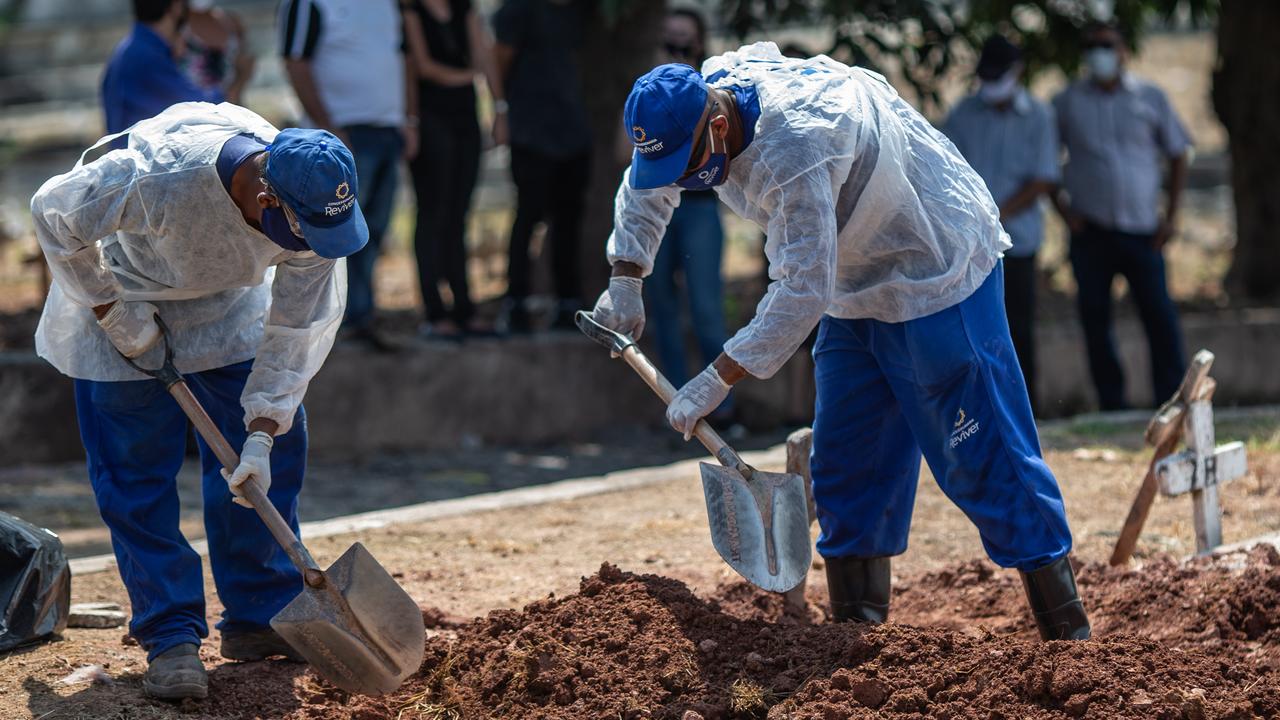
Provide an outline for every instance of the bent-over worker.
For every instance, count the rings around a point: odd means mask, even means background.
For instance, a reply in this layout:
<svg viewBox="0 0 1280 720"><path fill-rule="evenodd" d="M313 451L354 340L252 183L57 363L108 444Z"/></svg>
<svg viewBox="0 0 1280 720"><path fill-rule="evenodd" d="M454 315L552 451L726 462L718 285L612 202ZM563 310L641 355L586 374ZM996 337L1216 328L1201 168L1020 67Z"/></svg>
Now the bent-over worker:
<svg viewBox="0 0 1280 720"><path fill-rule="evenodd" d="M1003 308L1001 253L1010 246L989 191L956 149L878 75L828 58L785 59L772 43L758 43L705 61L701 72L684 65L664 65L638 79L627 101L624 120L635 144L632 163L617 193L614 229L607 248L614 275L593 312L596 321L637 336L645 323L640 281L648 272L682 188L714 187L728 207L766 229L771 283L752 321L729 340L719 358L677 392L666 413L671 424L689 438L697 421L717 408L738 380L773 376L818 325L814 355L817 391L811 470L821 532L817 547L825 559L834 619L882 622L888 617L891 556L905 552L922 451L940 486L977 526L988 555L999 565L1020 570L1040 634L1047 639L1087 639L1090 629L1068 559L1071 538L1059 489L1045 462Z"/></svg>
<svg viewBox="0 0 1280 720"><path fill-rule="evenodd" d="M129 128L127 145L48 180L31 199L35 230L54 279L36 334L37 352L74 381L78 420L92 486L132 605L131 634L149 654L143 690L164 700L206 696L208 680L196 650L207 630L201 559L182 536L176 480L187 442L188 420L162 384L130 367L122 355L151 367L159 365L160 319L167 325L177 368L229 443L242 447L240 466L228 475L201 438L204 520L214 581L223 605L220 654L229 659L300 658L269 626L269 620L300 591L302 578L242 496L242 483L253 477L297 533L297 498L303 477L307 440L302 396L331 348L345 306L345 257L365 244L368 232L356 199L357 181L352 155L334 135L321 130L277 129L249 110L228 104L183 103ZM95 148L118 138L109 134Z"/></svg>

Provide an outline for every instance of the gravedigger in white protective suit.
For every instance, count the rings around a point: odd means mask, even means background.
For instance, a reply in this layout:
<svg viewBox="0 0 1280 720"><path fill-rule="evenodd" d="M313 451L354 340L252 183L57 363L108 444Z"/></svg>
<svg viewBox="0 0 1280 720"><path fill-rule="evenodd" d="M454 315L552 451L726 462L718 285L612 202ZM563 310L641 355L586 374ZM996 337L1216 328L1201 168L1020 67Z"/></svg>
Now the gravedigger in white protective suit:
<svg viewBox="0 0 1280 720"><path fill-rule="evenodd" d="M165 387L129 366L123 357L155 360L162 333L155 316L166 324L177 368L228 441L242 447L240 466L227 475L204 440L199 441L203 475L204 516L213 576L224 610L220 625L222 656L238 661L298 655L269 627L269 619L302 588L299 574L241 495L241 483L254 476L295 532L307 441L302 396L329 352L345 308L345 257L365 245L368 235L358 203L354 160L339 138L321 130L277 129L249 110L229 104L179 103L123 132L128 144L47 181L30 201L37 236L54 278L36 336L37 352L74 381L78 419L94 492L133 606L130 632L149 653L144 691L165 700L206 696L208 680L196 650L207 633L201 561L181 534L175 477L184 459L188 420ZM110 135L85 153L118 140Z"/></svg>
<svg viewBox="0 0 1280 720"><path fill-rule="evenodd" d="M715 188L728 207L766 230L771 283L752 321L729 340L717 360L677 392L667 411L668 421L688 438L696 422L719 406L737 380L772 376L818 325L814 355L817 390L811 471L834 619L883 622L888 613L891 556L905 552L922 451L943 491L972 519L992 560L1019 570L1042 638L1083 640L1091 633L1068 560L1071 538L1058 485L1043 461L1024 381L1011 342L1003 304L1001 253L1010 246L987 188L950 142L898 96L882 76L826 58L785 59L772 43L759 43L706 60L700 72L685 65L663 65L637 80L625 108L625 126L634 143L633 161L616 195L614 230L607 247L614 274L592 313L597 322L638 337L645 323L641 289L682 188Z"/></svg>

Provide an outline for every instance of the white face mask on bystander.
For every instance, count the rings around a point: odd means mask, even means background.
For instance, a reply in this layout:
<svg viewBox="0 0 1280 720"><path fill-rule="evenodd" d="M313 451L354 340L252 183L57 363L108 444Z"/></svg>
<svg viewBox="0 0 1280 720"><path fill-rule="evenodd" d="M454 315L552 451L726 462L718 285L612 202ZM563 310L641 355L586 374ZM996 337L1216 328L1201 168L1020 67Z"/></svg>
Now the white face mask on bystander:
<svg viewBox="0 0 1280 720"><path fill-rule="evenodd" d="M979 97L988 104L995 105L1005 103L1012 99L1018 88L1018 82L1021 66L1016 64L998 78L993 80L982 80L978 91Z"/></svg>

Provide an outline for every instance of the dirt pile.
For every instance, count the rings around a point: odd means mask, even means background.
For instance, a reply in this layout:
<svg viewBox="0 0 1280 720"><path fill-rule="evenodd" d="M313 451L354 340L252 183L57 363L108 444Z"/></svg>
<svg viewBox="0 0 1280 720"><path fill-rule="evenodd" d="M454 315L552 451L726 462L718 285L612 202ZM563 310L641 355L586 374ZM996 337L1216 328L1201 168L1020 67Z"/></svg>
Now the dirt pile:
<svg viewBox="0 0 1280 720"><path fill-rule="evenodd" d="M1158 641L1179 649L1204 648L1260 671L1280 671L1280 555L1272 545L1261 545L1246 553L1200 558L1185 564L1168 557L1151 560L1138 569L1114 568L1098 563L1078 567L1078 582L1097 638L1126 633ZM892 620L916 625L960 630L976 629L1033 639L1034 630L1016 573L1004 571L984 561L971 561L897 585Z"/></svg>
<svg viewBox="0 0 1280 720"><path fill-rule="evenodd" d="M1096 642L1043 644L1007 634L1021 632L1024 613L1016 578L970 563L903 584L896 621L913 622L949 615L943 627L829 625L785 617L778 599L738 585L722 588L712 600L700 599L675 580L623 572L609 565L581 583L578 594L535 602L521 611L497 611L429 641L423 670L393 696L376 699L343 697L304 680L291 717L317 720L395 718L671 718L682 720L729 718L1053 718L1074 717L1247 718L1280 716L1280 675L1270 661L1276 651L1280 557L1251 555L1245 569L1157 564L1155 574L1085 569L1081 579L1101 631ZM1015 620L981 622L1007 612Z"/></svg>

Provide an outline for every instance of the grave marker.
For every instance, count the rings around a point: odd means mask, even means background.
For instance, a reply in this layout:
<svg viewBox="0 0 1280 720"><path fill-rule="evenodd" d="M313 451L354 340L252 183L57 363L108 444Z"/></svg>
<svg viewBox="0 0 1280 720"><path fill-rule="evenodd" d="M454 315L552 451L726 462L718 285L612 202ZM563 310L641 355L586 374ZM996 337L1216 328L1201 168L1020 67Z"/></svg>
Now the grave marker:
<svg viewBox="0 0 1280 720"><path fill-rule="evenodd" d="M1232 443L1220 448L1215 447L1211 400L1217 383L1207 375L1215 357L1209 350L1200 350L1193 359L1176 394L1159 409L1147 427L1145 439L1155 450L1145 477L1124 524L1110 560L1112 566L1126 564L1131 557L1157 491L1169 495L1192 493L1198 553L1206 553L1221 542L1221 512L1217 497L1217 486L1244 474L1245 456L1242 443ZM1185 437L1187 451L1174 454L1176 447Z"/></svg>
<svg viewBox="0 0 1280 720"><path fill-rule="evenodd" d="M1171 497L1190 493L1192 497L1194 523L1198 555L1208 554L1222 543L1221 510L1218 499L1218 487L1245 474L1247 466L1245 446L1242 442L1234 442L1221 446L1216 446L1211 400L1214 384L1210 378L1205 391L1191 404L1185 417L1183 433L1187 447L1184 451L1160 460L1155 469L1162 494Z"/></svg>

